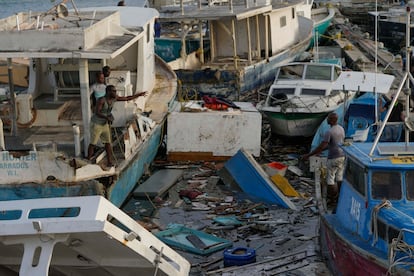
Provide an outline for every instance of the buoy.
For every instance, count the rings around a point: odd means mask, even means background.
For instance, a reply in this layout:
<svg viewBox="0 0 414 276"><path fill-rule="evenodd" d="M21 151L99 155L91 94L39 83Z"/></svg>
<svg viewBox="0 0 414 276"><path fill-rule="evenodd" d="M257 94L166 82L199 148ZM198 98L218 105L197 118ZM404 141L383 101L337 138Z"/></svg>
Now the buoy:
<svg viewBox="0 0 414 276"><path fill-rule="evenodd" d="M256 254L255 249L244 247L235 247L237 248L232 248L225 250L223 254L224 256L224 265L225 267L232 266L239 266L248 264L256 262Z"/></svg>

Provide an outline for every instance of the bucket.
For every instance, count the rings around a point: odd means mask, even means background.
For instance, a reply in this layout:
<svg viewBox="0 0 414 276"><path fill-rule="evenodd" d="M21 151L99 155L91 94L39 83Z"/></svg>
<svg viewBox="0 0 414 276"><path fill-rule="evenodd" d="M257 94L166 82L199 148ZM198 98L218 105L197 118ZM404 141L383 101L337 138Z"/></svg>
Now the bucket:
<svg viewBox="0 0 414 276"><path fill-rule="evenodd" d="M283 176L284 176L288 167L288 166L278 162L272 162L264 165L264 169L270 176L274 176L275 174L279 174Z"/></svg>

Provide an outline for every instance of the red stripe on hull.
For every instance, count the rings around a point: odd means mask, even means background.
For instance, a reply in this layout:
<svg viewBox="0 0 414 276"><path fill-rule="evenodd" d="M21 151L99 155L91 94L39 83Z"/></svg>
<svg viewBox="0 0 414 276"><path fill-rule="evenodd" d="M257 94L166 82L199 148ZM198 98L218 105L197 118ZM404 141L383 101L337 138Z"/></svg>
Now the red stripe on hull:
<svg viewBox="0 0 414 276"><path fill-rule="evenodd" d="M386 275L387 268L381 266L373 260L371 256L366 255L361 252L356 250L334 232L322 217L321 226L321 244L323 253L329 260L329 265L335 274L339 273L344 276L349 276L362 275L366 276L371 275L373 276Z"/></svg>

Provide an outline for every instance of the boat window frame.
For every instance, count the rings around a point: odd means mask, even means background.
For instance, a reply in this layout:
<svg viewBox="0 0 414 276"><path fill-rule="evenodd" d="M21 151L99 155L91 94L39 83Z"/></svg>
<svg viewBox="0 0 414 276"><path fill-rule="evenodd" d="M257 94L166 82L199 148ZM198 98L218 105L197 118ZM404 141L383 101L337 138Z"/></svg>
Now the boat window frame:
<svg viewBox="0 0 414 276"><path fill-rule="evenodd" d="M367 195L367 186L366 182L367 177L367 173L366 169L353 160L349 158L345 161L344 178L345 179L355 191L365 198ZM361 175L357 176L358 178L358 182L362 182L362 186L361 183L357 183L360 185L355 185L354 176L352 180L351 178L350 180L350 175L356 175L356 170ZM352 169L349 168L352 166Z"/></svg>
<svg viewBox="0 0 414 276"><path fill-rule="evenodd" d="M286 16L281 16L280 19L280 27L282 28L287 26L287 20Z"/></svg>
<svg viewBox="0 0 414 276"><path fill-rule="evenodd" d="M402 177L402 172L397 170L390 170L377 169L370 171L371 198L379 200L385 199L390 200L400 200L403 198L402 185L403 184ZM399 181L399 189L396 189L397 178ZM387 183L393 183L391 184Z"/></svg>
<svg viewBox="0 0 414 276"><path fill-rule="evenodd" d="M401 231L397 228L387 223L383 220L379 218L377 218L378 237L390 244L394 238L397 238L400 232ZM375 221L371 220L371 231L374 232L374 222Z"/></svg>
<svg viewBox="0 0 414 276"><path fill-rule="evenodd" d="M332 70L331 66L325 66L313 64L309 64L306 68L304 78L306 80L312 80L331 81L332 79ZM325 74L322 75L321 72Z"/></svg>
<svg viewBox="0 0 414 276"><path fill-rule="evenodd" d="M318 89L306 88L302 88L301 91L300 95L311 96L325 96L327 91L328 90L322 89Z"/></svg>
<svg viewBox="0 0 414 276"><path fill-rule="evenodd" d="M406 192L406 196L407 200L412 201L414 201L414 171L412 170L406 170L404 174L404 180ZM408 178L407 176L409 172L410 173L412 174L412 178ZM411 192L409 188L413 189L411 190ZM410 196L411 195L413 196Z"/></svg>

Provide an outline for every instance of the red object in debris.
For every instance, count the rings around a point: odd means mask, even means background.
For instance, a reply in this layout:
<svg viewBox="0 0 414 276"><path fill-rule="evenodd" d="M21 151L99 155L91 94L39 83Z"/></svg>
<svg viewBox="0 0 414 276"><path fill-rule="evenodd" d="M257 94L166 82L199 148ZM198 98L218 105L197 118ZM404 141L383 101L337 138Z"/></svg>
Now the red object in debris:
<svg viewBox="0 0 414 276"><path fill-rule="evenodd" d="M203 105L207 108L215 110L227 110L228 108L228 106L224 104L219 103L215 103L209 104L210 103L206 103Z"/></svg>
<svg viewBox="0 0 414 276"><path fill-rule="evenodd" d="M280 174L280 175L284 176L288 167L288 166L285 165L281 163L277 162L266 163L265 170L266 170L268 174L272 176L276 174Z"/></svg>
<svg viewBox="0 0 414 276"><path fill-rule="evenodd" d="M214 97L204 96L203 95L204 107L215 110L227 110L229 107L230 106L222 102L218 99Z"/></svg>
<svg viewBox="0 0 414 276"><path fill-rule="evenodd" d="M202 194L202 192L195 190L181 190L179 193L180 198L186 197L190 199L190 200L194 199L198 196Z"/></svg>

